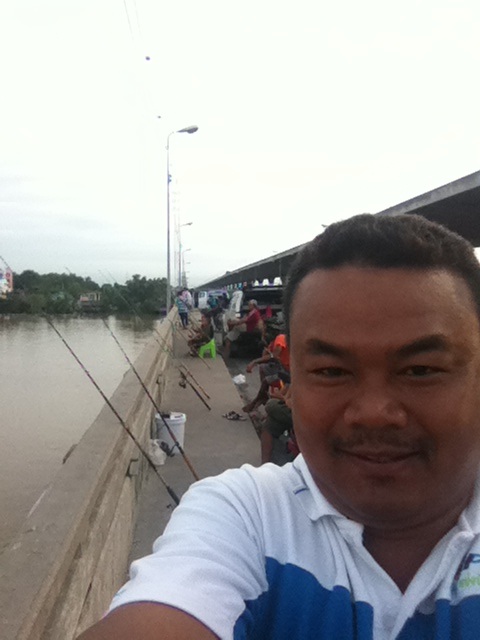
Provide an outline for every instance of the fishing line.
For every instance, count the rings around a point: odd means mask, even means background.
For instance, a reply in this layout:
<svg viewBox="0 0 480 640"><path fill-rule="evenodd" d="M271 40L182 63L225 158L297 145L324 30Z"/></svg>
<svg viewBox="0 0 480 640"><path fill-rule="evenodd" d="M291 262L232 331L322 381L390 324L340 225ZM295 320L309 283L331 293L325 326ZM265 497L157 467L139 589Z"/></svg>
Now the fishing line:
<svg viewBox="0 0 480 640"><path fill-rule="evenodd" d="M160 347L171 356L173 360L176 360L175 354L168 344L165 338L161 334L155 326L153 330L162 341L163 345L155 338ZM146 324L133 305L127 298L125 298L117 288L113 287L114 292L126 303L143 326L146 327ZM188 376L192 379L208 400L211 399L209 395L194 376L187 366L182 363L180 366L184 367ZM110 272L107 271L110 278L118 288L119 286ZM203 358L200 358L208 368L210 368ZM188 381L189 385L196 391L192 384ZM180 371L179 365L173 365ZM104 277L104 275L100 270L100 274Z"/></svg>
<svg viewBox="0 0 480 640"><path fill-rule="evenodd" d="M13 271L9 265L6 261L2 256L0 256L0 260L5 264L6 268L13 272Z"/></svg>
<svg viewBox="0 0 480 640"><path fill-rule="evenodd" d="M108 324L105 318L102 318L102 321L124 356L126 360L158 414L162 420L170 436L174 442L196 481L200 479L184 450L173 431L170 427L168 423L155 400L141 378L137 370Z"/></svg>
<svg viewBox="0 0 480 640"><path fill-rule="evenodd" d="M47 322L55 332L82 369L116 417L127 434L133 441L146 460L148 464L153 470L162 483L165 488L177 506L180 501L176 493L168 484L158 470L148 454L133 433L128 427L111 402L82 362L49 317L45 313L43 316Z"/></svg>

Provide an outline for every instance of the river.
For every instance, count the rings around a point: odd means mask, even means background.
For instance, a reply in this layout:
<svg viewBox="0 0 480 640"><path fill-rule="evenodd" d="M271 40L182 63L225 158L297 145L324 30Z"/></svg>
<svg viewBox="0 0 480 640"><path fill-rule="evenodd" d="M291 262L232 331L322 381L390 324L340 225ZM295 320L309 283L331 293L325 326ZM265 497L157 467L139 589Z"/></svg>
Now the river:
<svg viewBox="0 0 480 640"><path fill-rule="evenodd" d="M63 458L73 444L77 443L102 408L103 399L51 327L42 318L12 315L0 317L0 510L0 552L12 540L30 510L61 467ZM114 392L128 368L127 362L100 318L73 318L59 317L54 320L56 326L108 397ZM156 320L152 319L144 322L134 318L118 318L111 316L108 324L133 362L151 336Z"/></svg>

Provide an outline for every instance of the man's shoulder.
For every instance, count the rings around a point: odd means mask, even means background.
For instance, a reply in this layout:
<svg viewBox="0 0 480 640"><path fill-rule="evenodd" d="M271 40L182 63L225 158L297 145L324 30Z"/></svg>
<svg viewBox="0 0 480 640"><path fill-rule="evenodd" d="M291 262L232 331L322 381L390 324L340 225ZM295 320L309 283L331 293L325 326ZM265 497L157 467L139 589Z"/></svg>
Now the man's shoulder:
<svg viewBox="0 0 480 640"><path fill-rule="evenodd" d="M236 469L230 469L217 476L204 479L192 485L185 497L187 503L218 505L218 509L233 508L238 514L249 511L252 515L256 513L261 520L283 516L288 517L296 515L315 520L325 515L338 515L322 494L314 481L302 456L300 454L293 462L280 466L269 463L256 467L248 464Z"/></svg>
<svg viewBox="0 0 480 640"><path fill-rule="evenodd" d="M283 348L285 348L287 347L286 336L285 334L280 334L275 338L274 343L275 346L279 346Z"/></svg>
<svg viewBox="0 0 480 640"><path fill-rule="evenodd" d="M245 506L262 503L269 504L272 500L277 504L288 502L295 495L295 491L300 487L306 486L302 474L297 465L289 463L281 467L270 462L259 467L246 464L239 468L228 469L219 475L206 478L192 485L185 497L190 500L226 501L232 505L237 506L241 504Z"/></svg>
<svg viewBox="0 0 480 640"><path fill-rule="evenodd" d="M296 464L290 463L280 466L271 463L267 463L257 467L250 464L245 464L238 468L232 468L225 471L218 475L207 478L196 483L191 488L213 487L234 489L246 492L252 491L256 488L260 490L267 487L273 487L279 491L287 490L302 481L302 473Z"/></svg>

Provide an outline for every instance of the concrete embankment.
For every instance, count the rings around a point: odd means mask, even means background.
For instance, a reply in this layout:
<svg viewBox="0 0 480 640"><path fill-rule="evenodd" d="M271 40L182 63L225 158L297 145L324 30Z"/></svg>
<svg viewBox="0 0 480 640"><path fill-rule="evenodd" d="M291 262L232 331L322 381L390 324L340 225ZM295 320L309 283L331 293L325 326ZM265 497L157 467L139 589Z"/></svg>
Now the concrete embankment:
<svg viewBox="0 0 480 640"><path fill-rule="evenodd" d="M125 580L129 559L149 551L152 541L162 530L172 510L171 500L157 477L150 471L138 449L106 405L70 456L50 487L26 521L18 538L0 557L0 637L4 640L71 640L104 613L114 593ZM187 415L185 450L200 477L216 474L231 466L238 466L244 462L259 463L258 439L250 422L229 422L221 415L231 410L240 411L241 400L220 357L205 363L188 357L185 342L178 331L174 341L171 322L164 322L160 329L162 338L155 336L135 363L141 378L164 410L180 411ZM154 409L133 373L129 371L110 400L139 441L146 447L151 434ZM169 484L180 496L194 480L180 455L176 455L158 468ZM210 398L205 398L212 410L207 409L189 385L180 388L178 366L184 362ZM171 359L163 341L170 345L176 344L176 357Z"/></svg>

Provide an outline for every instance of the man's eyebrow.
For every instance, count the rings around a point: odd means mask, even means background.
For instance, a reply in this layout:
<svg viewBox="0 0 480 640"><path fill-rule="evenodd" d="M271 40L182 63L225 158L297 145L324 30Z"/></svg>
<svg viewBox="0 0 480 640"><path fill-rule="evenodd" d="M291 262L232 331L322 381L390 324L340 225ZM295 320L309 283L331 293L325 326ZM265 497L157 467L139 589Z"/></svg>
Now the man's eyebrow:
<svg viewBox="0 0 480 640"><path fill-rule="evenodd" d="M340 357L346 355L346 350L338 346L328 342L315 338L311 338L306 341L306 350L309 354L316 355L325 355L338 356Z"/></svg>
<svg viewBox="0 0 480 640"><path fill-rule="evenodd" d="M449 343L444 336L433 334L435 335L426 336L412 342L402 347L398 350L396 355L400 357L407 357L421 353L435 351L447 351L449 347Z"/></svg>

